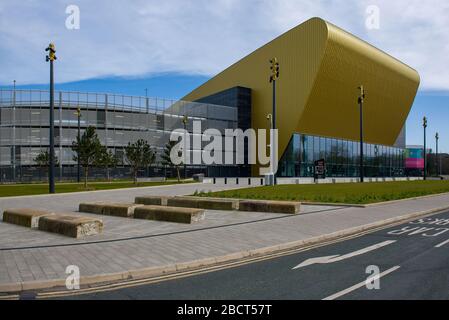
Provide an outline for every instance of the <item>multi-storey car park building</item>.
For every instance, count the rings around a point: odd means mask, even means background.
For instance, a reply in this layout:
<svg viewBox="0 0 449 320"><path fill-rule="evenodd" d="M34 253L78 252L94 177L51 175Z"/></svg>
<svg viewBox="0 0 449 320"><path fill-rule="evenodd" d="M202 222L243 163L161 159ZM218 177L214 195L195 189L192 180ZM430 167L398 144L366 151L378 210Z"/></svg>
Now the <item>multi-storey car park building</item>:
<svg viewBox="0 0 449 320"><path fill-rule="evenodd" d="M77 108L81 110L80 127L81 135L87 126L95 127L102 144L107 146L117 156L119 167L111 169L112 176L121 176L130 175L124 155L124 146L139 139L144 139L155 149L158 155L155 164L140 174L146 176L164 176L167 169L162 167L160 157L165 145L168 141L172 130L184 127L183 118L187 116L186 130L192 131L192 121L201 121L202 129L215 128L223 132L225 128L237 128L237 109L232 107L201 103L109 94L70 92L56 92L54 117L55 135L55 153L58 159L59 179L74 179L77 175L77 167L71 147L78 133L78 123ZM49 92L36 90L0 90L0 176L2 181L26 181L45 178L45 171L38 167L34 160L39 153L49 148ZM188 175L197 172L204 172L213 175L212 169L222 174L237 175L236 167L222 167L206 168L202 166L189 166ZM105 177L104 170L96 169L92 175Z"/></svg>
<svg viewBox="0 0 449 320"><path fill-rule="evenodd" d="M272 88L269 82L269 60L275 56L280 64L280 77L277 81L277 127L279 131L278 152L280 156L278 177L308 177L313 175L314 161L325 159L327 177L359 177L360 149L358 86L363 85L366 92L364 107L364 173L369 177L405 176L405 124L421 80L416 71L393 57L328 22L318 18L313 18L287 32L240 60L187 95L179 102L113 95L77 93L57 93L55 115L57 154L60 159L60 177L75 176L75 167L70 146L76 135L76 109L79 105L83 111L82 126L93 125L97 127L102 141L115 152L118 158L123 159L123 147L129 142L141 137L160 150L167 141L171 129L184 127L181 121L184 114L189 116L189 131L194 117L204 121L203 129L212 128L269 129L268 115L272 107ZM48 147L48 92L30 91L1 91L1 113L0 150L3 179L11 179L12 174L30 175L33 170L32 158L40 149ZM197 167L188 172L202 171L209 176L239 176L258 175L258 165ZM162 175L160 166L150 169L147 174Z"/></svg>

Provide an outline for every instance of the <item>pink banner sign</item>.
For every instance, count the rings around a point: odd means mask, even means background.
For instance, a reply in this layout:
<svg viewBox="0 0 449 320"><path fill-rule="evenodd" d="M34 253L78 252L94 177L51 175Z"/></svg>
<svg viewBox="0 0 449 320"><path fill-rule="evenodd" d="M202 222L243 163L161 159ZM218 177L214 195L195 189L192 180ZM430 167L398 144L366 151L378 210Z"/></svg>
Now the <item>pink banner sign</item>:
<svg viewBox="0 0 449 320"><path fill-rule="evenodd" d="M424 167L424 159L421 159L410 158L406 159L406 168L413 169L423 169Z"/></svg>

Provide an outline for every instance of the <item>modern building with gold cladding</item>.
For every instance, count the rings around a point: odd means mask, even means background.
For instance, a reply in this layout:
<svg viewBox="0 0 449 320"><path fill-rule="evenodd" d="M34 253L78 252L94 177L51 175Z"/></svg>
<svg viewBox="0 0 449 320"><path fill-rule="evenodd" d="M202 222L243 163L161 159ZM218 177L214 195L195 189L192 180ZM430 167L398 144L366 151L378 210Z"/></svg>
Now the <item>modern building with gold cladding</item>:
<svg viewBox="0 0 449 320"><path fill-rule="evenodd" d="M227 89L239 86L251 89L251 126L256 129L263 128L269 129L267 114L272 113L272 87L269 81L269 60L274 57L278 59L280 66L280 77L277 81L277 127L279 131L279 155L283 154L291 138L294 133L351 140L356 141L360 139L359 127L358 86L364 85L366 96L364 104L364 139L366 143L393 146L405 123L416 95L421 80L417 71L391 56L332 24L319 18L313 18L287 32L248 55L185 96L183 100L196 101Z"/></svg>

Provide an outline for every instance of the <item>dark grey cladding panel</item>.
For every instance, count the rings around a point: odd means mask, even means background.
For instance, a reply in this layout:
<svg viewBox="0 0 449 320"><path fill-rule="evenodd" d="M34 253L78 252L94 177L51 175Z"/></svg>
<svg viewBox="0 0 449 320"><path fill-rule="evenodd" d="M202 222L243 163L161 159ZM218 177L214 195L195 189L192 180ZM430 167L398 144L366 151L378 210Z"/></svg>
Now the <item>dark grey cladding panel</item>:
<svg viewBox="0 0 449 320"><path fill-rule="evenodd" d="M252 106L251 95L251 90L252 89L238 86L207 96L195 101L195 102L213 104L222 105L237 108L238 112L238 128L245 130L251 128L251 110ZM248 156L245 152L245 165L235 167L239 171L236 172L237 176L251 176L251 167L248 163ZM220 176L223 174L216 172L211 176ZM245 143L245 150L248 150L248 145L246 140Z"/></svg>
<svg viewBox="0 0 449 320"><path fill-rule="evenodd" d="M251 127L251 88L239 87L234 87L197 100L195 102L223 105L238 108L238 128L245 130Z"/></svg>

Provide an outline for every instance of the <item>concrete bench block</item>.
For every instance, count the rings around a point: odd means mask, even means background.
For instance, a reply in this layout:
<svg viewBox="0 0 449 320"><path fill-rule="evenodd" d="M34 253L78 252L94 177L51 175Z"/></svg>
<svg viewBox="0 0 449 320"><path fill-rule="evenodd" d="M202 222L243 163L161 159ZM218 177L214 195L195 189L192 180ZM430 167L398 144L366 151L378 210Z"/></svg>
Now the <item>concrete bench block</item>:
<svg viewBox="0 0 449 320"><path fill-rule="evenodd" d="M141 196L135 198L135 202L136 204L151 205L161 205L166 206L167 204L167 200L171 197L165 196Z"/></svg>
<svg viewBox="0 0 449 320"><path fill-rule="evenodd" d="M135 219L140 219L162 221L182 223L190 224L204 220L205 216L204 210L200 209L190 208L185 208L165 206L143 206L135 209L134 216Z"/></svg>
<svg viewBox="0 0 449 320"><path fill-rule="evenodd" d="M210 199L204 198L198 201L198 207L203 209L218 210L238 210L239 206L239 202L238 200L228 199Z"/></svg>
<svg viewBox="0 0 449 320"><path fill-rule="evenodd" d="M132 217L134 213L134 210L136 207L143 206L142 204L126 203L114 203L98 202L96 203L81 203L79 206L79 211L82 212L105 215L121 217Z"/></svg>
<svg viewBox="0 0 449 320"><path fill-rule="evenodd" d="M97 202L95 203L80 203L79 206L79 212L83 212L97 214L102 214L103 211L103 207L104 203Z"/></svg>
<svg viewBox="0 0 449 320"><path fill-rule="evenodd" d="M47 211L42 210L38 210L26 208L20 208L18 209L6 209L3 214L3 222L14 224L27 227L34 228L38 228L39 218L46 216L54 214Z"/></svg>
<svg viewBox="0 0 449 320"><path fill-rule="evenodd" d="M44 231L55 233L75 238L79 238L87 236L95 235L102 232L103 227L103 223L101 220L87 217L76 216L72 215L58 214L54 214L56 215L44 216L39 219L39 230Z"/></svg>
<svg viewBox="0 0 449 320"><path fill-rule="evenodd" d="M235 199L208 198L204 197L195 197L184 196L180 197L175 197L167 200L167 205L177 207L197 208L201 209L218 210L238 210L239 205L239 201Z"/></svg>
<svg viewBox="0 0 449 320"><path fill-rule="evenodd" d="M144 206L140 204L128 203L124 203L122 204L119 203L115 204L105 204L103 208L103 215L117 216L120 217L132 217L134 213L135 208L142 206Z"/></svg>
<svg viewBox="0 0 449 320"><path fill-rule="evenodd" d="M172 197L174 198L169 198L167 201L167 206L177 207L194 208L198 208L198 202L195 198L183 197Z"/></svg>
<svg viewBox="0 0 449 320"><path fill-rule="evenodd" d="M239 204L239 211L263 212L272 213L297 214L300 212L300 202L282 201L248 200L242 200Z"/></svg>

